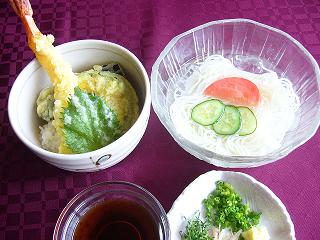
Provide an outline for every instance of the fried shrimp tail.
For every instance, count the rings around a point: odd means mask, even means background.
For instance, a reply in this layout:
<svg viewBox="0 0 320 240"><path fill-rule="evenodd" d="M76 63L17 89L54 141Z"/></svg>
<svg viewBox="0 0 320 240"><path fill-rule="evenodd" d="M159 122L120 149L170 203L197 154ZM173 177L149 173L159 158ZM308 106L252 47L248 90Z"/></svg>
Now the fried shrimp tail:
<svg viewBox="0 0 320 240"><path fill-rule="evenodd" d="M33 11L30 2L27 0L9 0L9 2L15 12L21 19L27 34L29 40L32 36L35 37L41 34L41 33L35 23L33 17Z"/></svg>
<svg viewBox="0 0 320 240"><path fill-rule="evenodd" d="M62 115L64 109L68 104L69 97L74 94L74 89L78 84L78 78L73 72L70 64L66 62L53 46L54 38L52 35L45 35L40 32L33 18L33 11L29 0L8 0L16 13L21 19L26 31L29 46L34 53L38 61L47 72L54 87L54 108L53 117L54 115L53 125L56 129L61 139L61 143L59 147L59 153L68 153L68 149L64 143L64 139L62 129L63 128Z"/></svg>

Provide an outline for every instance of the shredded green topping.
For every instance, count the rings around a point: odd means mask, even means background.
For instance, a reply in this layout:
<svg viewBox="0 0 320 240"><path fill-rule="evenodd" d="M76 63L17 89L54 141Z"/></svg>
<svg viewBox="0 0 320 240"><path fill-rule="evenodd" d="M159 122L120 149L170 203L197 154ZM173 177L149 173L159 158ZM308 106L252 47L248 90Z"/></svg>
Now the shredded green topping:
<svg viewBox="0 0 320 240"><path fill-rule="evenodd" d="M182 236L182 239L187 240L212 240L212 239L209 235L209 228L210 226L208 222L200 220L199 215L199 213L197 213L190 219L188 220L185 232Z"/></svg>
<svg viewBox="0 0 320 240"><path fill-rule="evenodd" d="M63 130L66 144L73 153L83 153L93 151L105 146L117 139L121 135L121 131L119 127L119 122L116 113L109 108L106 102L102 97L84 92L78 87L76 87L73 95L68 103L68 106L64 109L63 116L63 120L64 126Z"/></svg>
<svg viewBox="0 0 320 240"><path fill-rule="evenodd" d="M234 191L233 186L229 184L222 181L216 181L216 189L203 201L204 205L206 218L212 225L217 226L222 229L226 228L230 228L234 232L241 230L245 231L251 228L251 227L259 224L261 212L256 212L251 210L248 203L244 204L240 195Z"/></svg>

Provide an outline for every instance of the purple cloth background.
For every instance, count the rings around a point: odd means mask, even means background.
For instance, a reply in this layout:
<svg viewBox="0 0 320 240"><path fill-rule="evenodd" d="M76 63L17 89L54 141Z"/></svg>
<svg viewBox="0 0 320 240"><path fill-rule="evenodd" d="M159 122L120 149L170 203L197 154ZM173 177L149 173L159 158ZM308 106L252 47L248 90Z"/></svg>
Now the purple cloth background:
<svg viewBox="0 0 320 240"><path fill-rule="evenodd" d="M56 220L66 204L74 195L88 186L98 182L109 180L123 180L132 182L143 186L156 196L167 212L176 198L187 185L202 173L218 168L198 160L180 148L163 127L153 111L145 134L137 148L124 160L112 168L94 173L74 173L61 170L45 163L29 151L17 138L9 124L7 106L8 95L16 76L34 57L27 45L25 33L20 22L5 0L0 0L0 239L51 239ZM111 1L79 0L33 0L34 17L42 32L54 34L57 44L74 40L91 38L106 40L117 43L131 50L142 62L150 75L152 65L161 51L174 36L196 26L215 20L229 18L249 18L276 27L289 33L306 47L319 63L320 49L320 0L314 0L210 0L187 1L153 0L115 0ZM312 139L283 159L275 163L252 169L234 169L249 174L265 184L282 200L291 216L295 227L297 239L305 240L320 239L320 148L320 130Z"/></svg>

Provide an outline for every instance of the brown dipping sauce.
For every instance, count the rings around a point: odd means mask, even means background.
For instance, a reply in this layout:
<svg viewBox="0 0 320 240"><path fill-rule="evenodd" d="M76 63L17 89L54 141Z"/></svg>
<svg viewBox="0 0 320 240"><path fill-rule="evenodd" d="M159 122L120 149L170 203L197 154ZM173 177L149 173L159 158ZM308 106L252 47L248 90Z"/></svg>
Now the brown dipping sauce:
<svg viewBox="0 0 320 240"><path fill-rule="evenodd" d="M73 240L159 240L159 230L157 224L147 209L132 201L121 199L117 199L115 200L110 200L97 204L84 215L80 220L74 232Z"/></svg>

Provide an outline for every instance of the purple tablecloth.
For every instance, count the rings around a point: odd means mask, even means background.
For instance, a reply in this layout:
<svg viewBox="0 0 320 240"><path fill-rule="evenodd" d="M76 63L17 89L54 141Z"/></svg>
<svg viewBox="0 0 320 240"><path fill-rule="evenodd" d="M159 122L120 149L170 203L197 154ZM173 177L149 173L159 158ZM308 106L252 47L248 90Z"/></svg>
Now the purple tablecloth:
<svg viewBox="0 0 320 240"><path fill-rule="evenodd" d="M69 200L77 193L86 187L95 183L108 180L125 180L141 185L155 195L164 207L167 212L176 198L187 185L202 173L218 168L196 159L178 146L164 128L153 111L145 134L138 146L127 158L112 168L94 173L74 173L61 170L45 163L29 151L17 138L9 124L7 106L8 95L16 76L34 57L27 45L24 29L6 1L0 0L0 239L51 239L55 223L61 211ZM32 0L34 17L40 29L45 33L51 33L55 36L57 44L80 39L101 39L117 43L131 50L144 64L149 75L154 61L171 38L189 29L210 21L228 18L249 18L275 27L287 32L303 44L319 63L320 51L320 0L314 0L200 0L196 1L140 0L87 1L83 0ZM304 145L276 163L252 169L234 169L249 174L268 186L285 204L295 226L297 239L305 240L320 239L320 130L316 135Z"/></svg>

